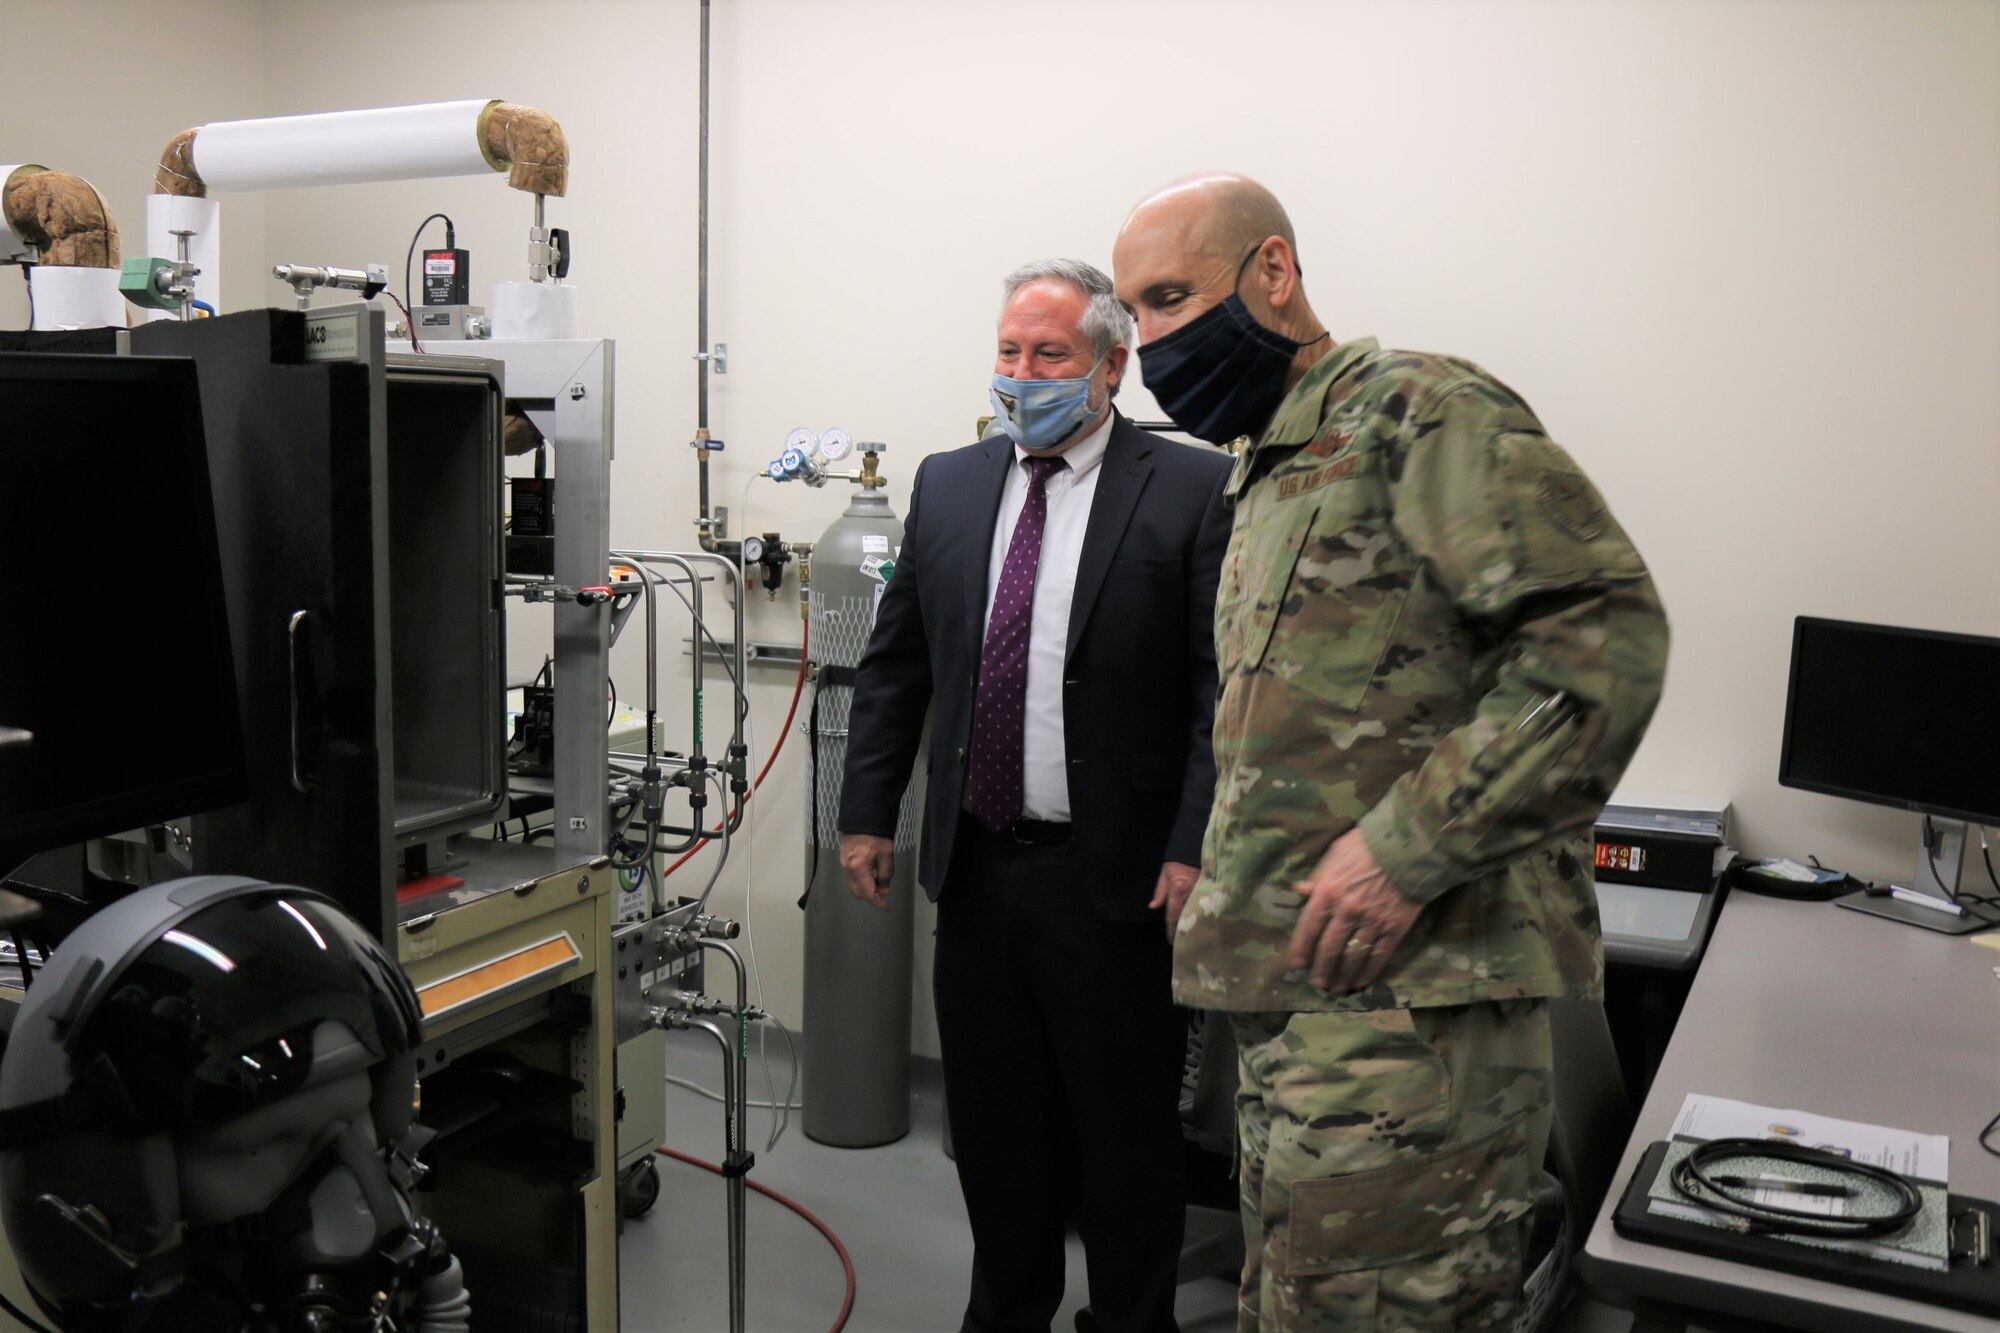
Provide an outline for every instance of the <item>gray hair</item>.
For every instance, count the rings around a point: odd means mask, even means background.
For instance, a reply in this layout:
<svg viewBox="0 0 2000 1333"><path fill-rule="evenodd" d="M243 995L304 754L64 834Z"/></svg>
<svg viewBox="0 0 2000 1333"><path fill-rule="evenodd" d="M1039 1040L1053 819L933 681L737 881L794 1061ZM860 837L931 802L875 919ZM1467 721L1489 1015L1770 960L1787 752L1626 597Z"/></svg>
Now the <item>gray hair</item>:
<svg viewBox="0 0 2000 1333"><path fill-rule="evenodd" d="M1022 265L1007 276L1004 282L1003 311L1021 287L1040 280L1053 280L1069 283L1088 297L1088 305L1079 329L1090 340L1095 358L1102 359L1118 344L1130 344L1133 334L1131 316L1114 296L1112 280L1103 272L1090 264L1070 259L1050 258Z"/></svg>

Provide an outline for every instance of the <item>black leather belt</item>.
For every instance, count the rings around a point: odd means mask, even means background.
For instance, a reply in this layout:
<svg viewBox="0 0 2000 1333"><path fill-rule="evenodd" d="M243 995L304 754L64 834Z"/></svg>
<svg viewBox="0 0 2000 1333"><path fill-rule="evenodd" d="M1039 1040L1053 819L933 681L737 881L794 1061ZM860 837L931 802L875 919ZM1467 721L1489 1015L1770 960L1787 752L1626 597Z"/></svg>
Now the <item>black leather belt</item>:
<svg viewBox="0 0 2000 1333"><path fill-rule="evenodd" d="M1070 841L1072 826L1069 822L1055 822L1017 818L1000 835L1023 845L1045 845L1066 843Z"/></svg>
<svg viewBox="0 0 2000 1333"><path fill-rule="evenodd" d="M1066 821L1060 822L1018 818L999 831L994 832L968 814L965 821L968 826L995 840L1022 845L1058 845L1068 843L1071 839L1072 824Z"/></svg>

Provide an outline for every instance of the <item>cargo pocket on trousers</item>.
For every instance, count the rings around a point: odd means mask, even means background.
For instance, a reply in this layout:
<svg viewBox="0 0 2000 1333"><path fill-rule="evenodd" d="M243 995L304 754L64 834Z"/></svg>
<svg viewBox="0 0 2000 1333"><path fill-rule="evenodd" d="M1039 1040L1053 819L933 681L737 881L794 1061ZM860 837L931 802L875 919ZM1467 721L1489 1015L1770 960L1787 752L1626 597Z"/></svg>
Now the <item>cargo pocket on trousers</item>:
<svg viewBox="0 0 2000 1333"><path fill-rule="evenodd" d="M1487 1137L1414 1161L1340 1177L1299 1181L1292 1185L1286 1250L1274 1271L1283 1278L1304 1278L1386 1267L1441 1252L1492 1225L1516 1220L1525 1215L1530 1200L1509 1195L1507 1187L1522 1176L1519 1160L1526 1151L1525 1124L1518 1119Z"/></svg>

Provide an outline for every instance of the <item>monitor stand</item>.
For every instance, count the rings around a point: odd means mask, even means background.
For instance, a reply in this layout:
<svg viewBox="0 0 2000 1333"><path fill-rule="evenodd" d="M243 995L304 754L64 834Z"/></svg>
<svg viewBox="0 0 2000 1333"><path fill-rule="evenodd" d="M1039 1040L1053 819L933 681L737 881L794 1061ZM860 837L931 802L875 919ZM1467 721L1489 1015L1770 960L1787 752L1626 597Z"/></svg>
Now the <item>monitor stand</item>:
<svg viewBox="0 0 2000 1333"><path fill-rule="evenodd" d="M1927 816L1920 832L1920 844L1916 854L1914 874L1909 885L1920 893L1947 900L1954 899L1959 889L1966 838L1966 825L1964 821Z"/></svg>
<svg viewBox="0 0 2000 1333"><path fill-rule="evenodd" d="M1987 929L1999 923L1973 914L1978 908L1967 908L1967 915L1961 917L1942 911L1902 901L1890 896L1872 896L1859 892L1834 900L1839 907L1950 935L1964 935Z"/></svg>
<svg viewBox="0 0 2000 1333"><path fill-rule="evenodd" d="M1926 817L1910 886L1911 890L1941 904L1953 902L1961 876L1966 833L1964 821ZM1883 895L1856 893L1836 900L1841 907L1950 935L1965 935L2000 925L1989 908L1984 911L1977 905L1968 905L1964 916Z"/></svg>

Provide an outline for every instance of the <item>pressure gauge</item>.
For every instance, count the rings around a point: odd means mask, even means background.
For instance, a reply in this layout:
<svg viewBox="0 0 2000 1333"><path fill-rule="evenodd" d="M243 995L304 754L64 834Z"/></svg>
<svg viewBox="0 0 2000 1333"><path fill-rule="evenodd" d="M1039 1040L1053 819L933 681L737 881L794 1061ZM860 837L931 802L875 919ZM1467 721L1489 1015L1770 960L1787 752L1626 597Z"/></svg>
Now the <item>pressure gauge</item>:
<svg viewBox="0 0 2000 1333"><path fill-rule="evenodd" d="M803 454L808 452L814 447L817 437L810 427L798 427L789 432L786 441L786 448Z"/></svg>
<svg viewBox="0 0 2000 1333"><path fill-rule="evenodd" d="M742 540L742 551L743 559L746 564L761 563L765 554L765 542L763 538L758 536L748 536Z"/></svg>
<svg viewBox="0 0 2000 1333"><path fill-rule="evenodd" d="M818 443L820 453L831 463L838 463L847 457L852 447L850 436L842 428L834 427L828 429L819 436Z"/></svg>

